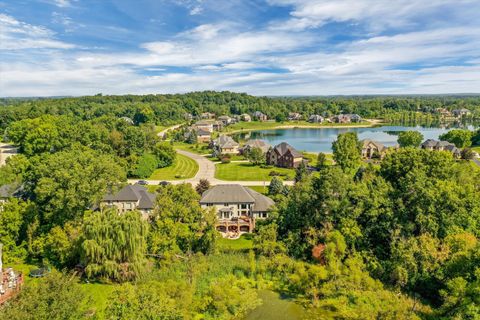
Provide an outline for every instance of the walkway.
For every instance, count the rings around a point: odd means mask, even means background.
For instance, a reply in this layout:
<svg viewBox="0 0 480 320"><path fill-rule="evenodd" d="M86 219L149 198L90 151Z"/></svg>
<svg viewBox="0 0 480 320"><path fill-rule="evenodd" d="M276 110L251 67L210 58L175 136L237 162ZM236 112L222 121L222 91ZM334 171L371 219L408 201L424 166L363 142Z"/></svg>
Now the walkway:
<svg viewBox="0 0 480 320"><path fill-rule="evenodd" d="M245 186L268 186L271 181L230 181L222 180L215 178L215 163L203 156L183 150L177 149L178 153L191 158L197 162L199 169L197 173L193 178L181 180L176 180L166 181L172 184L176 184L189 183L196 186L201 179L205 179L209 181L211 185L228 184L239 184ZM162 180L147 180L150 185L155 185L159 184ZM284 185L292 185L295 183L292 181L284 181ZM137 182L139 179L130 179L128 182L132 184Z"/></svg>

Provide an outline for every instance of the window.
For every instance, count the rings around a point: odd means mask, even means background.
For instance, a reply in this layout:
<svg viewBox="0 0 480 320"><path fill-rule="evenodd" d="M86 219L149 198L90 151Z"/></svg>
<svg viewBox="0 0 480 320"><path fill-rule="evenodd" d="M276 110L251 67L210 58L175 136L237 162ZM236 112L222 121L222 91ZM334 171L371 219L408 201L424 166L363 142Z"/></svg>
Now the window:
<svg viewBox="0 0 480 320"><path fill-rule="evenodd" d="M241 204L241 209L247 209L248 208L248 204Z"/></svg>

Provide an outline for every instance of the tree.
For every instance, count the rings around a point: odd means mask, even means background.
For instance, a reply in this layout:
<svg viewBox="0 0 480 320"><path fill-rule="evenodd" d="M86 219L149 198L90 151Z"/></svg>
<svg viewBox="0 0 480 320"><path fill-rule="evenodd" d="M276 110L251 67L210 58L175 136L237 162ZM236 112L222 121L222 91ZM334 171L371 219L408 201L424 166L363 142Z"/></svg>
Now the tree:
<svg viewBox="0 0 480 320"><path fill-rule="evenodd" d="M475 155L473 150L469 148L465 148L461 150L461 159L466 160L471 160L475 158Z"/></svg>
<svg viewBox="0 0 480 320"><path fill-rule="evenodd" d="M453 143L458 148L463 148L470 147L472 143L473 132L468 130L456 129L454 129L440 136L439 139L443 141L447 141Z"/></svg>
<svg viewBox="0 0 480 320"><path fill-rule="evenodd" d="M259 226L254 237L253 242L253 246L257 254L263 255L269 257L271 257L277 254L285 252L285 248L281 242L277 242L277 225L274 223L270 223L262 226Z"/></svg>
<svg viewBox="0 0 480 320"><path fill-rule="evenodd" d="M277 177L275 175L271 180L271 181L268 187L268 194L271 195L277 195L282 193L284 188L283 182Z"/></svg>
<svg viewBox="0 0 480 320"><path fill-rule="evenodd" d="M146 178L150 177L158 166L158 160L153 154L147 153L146 152L139 158L138 162L137 167L135 171L135 176L141 178Z"/></svg>
<svg viewBox="0 0 480 320"><path fill-rule="evenodd" d="M166 167L172 165L175 160L176 156L176 152L170 144L166 143L157 143L153 149L153 154L155 155L157 162L157 167L160 168Z"/></svg>
<svg viewBox="0 0 480 320"><path fill-rule="evenodd" d="M195 130L191 130L188 134L187 137L186 142L190 144L196 144L198 140L196 131Z"/></svg>
<svg viewBox="0 0 480 320"><path fill-rule="evenodd" d="M28 211L34 210L32 204L28 202L19 201L18 199L12 198L4 204L0 204L0 241L3 245L3 258L4 262L12 262L26 257L25 244L21 238L21 230L24 225L24 219Z"/></svg>
<svg viewBox="0 0 480 320"><path fill-rule="evenodd" d="M76 278L62 274L56 271L53 271L43 279L41 284L30 283L26 284L20 294L8 302L0 308L0 319L11 320L33 320L46 319L56 320L79 319L85 318L85 293L78 283Z"/></svg>
<svg viewBox="0 0 480 320"><path fill-rule="evenodd" d="M83 240L81 244L82 255L82 259L85 266L86 275L91 278L106 278L122 282L136 279L141 276L146 262L145 256L146 252L146 241L148 226L147 222L143 220L139 212L131 211L121 214L118 213L116 209L106 209L108 210L93 212L86 212L83 222Z"/></svg>
<svg viewBox="0 0 480 320"><path fill-rule="evenodd" d="M422 142L423 140L423 136L420 132L416 131L403 131L399 133L398 140L397 140L401 148L402 147L411 147L418 148Z"/></svg>
<svg viewBox="0 0 480 320"><path fill-rule="evenodd" d="M336 141L332 142L333 157L336 162L342 169L345 172L351 173L357 169L360 164L361 160L361 145L355 132L346 132L348 133L339 134Z"/></svg>
<svg viewBox="0 0 480 320"><path fill-rule="evenodd" d="M265 156L263 152L260 148L256 147L252 147L245 155L246 157L252 164L257 165L258 165L264 162L265 160Z"/></svg>
<svg viewBox="0 0 480 320"><path fill-rule="evenodd" d="M308 175L308 171L307 169L304 161L302 161L299 166L295 169L295 179L294 177L295 182L299 182L306 178Z"/></svg>
<svg viewBox="0 0 480 320"><path fill-rule="evenodd" d="M210 182L206 179L200 179L196 187L195 188L196 191L200 196L211 187Z"/></svg>
<svg viewBox="0 0 480 320"><path fill-rule="evenodd" d="M327 158L325 154L321 152L320 152L317 157L317 162L316 166L318 170L320 170L326 167L327 163Z"/></svg>

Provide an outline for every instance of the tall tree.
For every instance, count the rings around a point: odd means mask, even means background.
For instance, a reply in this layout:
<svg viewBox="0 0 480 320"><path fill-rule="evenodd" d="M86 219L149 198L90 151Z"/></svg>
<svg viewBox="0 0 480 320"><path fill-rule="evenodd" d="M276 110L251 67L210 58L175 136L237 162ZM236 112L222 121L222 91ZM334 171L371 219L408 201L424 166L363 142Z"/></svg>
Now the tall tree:
<svg viewBox="0 0 480 320"><path fill-rule="evenodd" d="M260 148L256 147L254 147L246 153L246 157L252 164L257 165L258 165L264 162L265 160L265 156L263 152Z"/></svg>
<svg viewBox="0 0 480 320"><path fill-rule="evenodd" d="M361 145L355 132L346 132L348 133L338 134L337 140L332 143L333 157L336 162L342 169L345 172L353 173L357 169L361 162Z"/></svg>
<svg viewBox="0 0 480 320"><path fill-rule="evenodd" d="M447 141L453 143L458 148L465 148L471 146L472 142L473 132L468 130L456 129L455 129L443 134L439 137L441 141L442 140Z"/></svg>
<svg viewBox="0 0 480 320"><path fill-rule="evenodd" d="M196 187L195 188L196 191L200 196L211 187L210 182L206 179L200 179Z"/></svg>
<svg viewBox="0 0 480 320"><path fill-rule="evenodd" d="M403 131L399 133L398 140L397 140L401 148L402 147L415 147L415 148L419 147L422 142L423 138L423 136L420 132L416 131Z"/></svg>

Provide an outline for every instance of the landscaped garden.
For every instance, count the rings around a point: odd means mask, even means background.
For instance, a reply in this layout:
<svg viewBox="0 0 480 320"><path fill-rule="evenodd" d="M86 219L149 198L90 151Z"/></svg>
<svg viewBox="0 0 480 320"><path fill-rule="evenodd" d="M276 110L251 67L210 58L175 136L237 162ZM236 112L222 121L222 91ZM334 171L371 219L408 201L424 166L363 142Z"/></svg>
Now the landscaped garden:
<svg viewBox="0 0 480 320"><path fill-rule="evenodd" d="M223 180L232 181L270 181L274 175L270 173L276 173L280 177L286 180L293 179L295 173L293 169L282 168L272 167L273 166L264 167L252 165L251 163L239 162L230 162L232 163L217 164L216 169L215 178Z"/></svg>
<svg viewBox="0 0 480 320"><path fill-rule="evenodd" d="M192 159L186 156L177 153L176 159L172 165L168 167L158 169L153 172L149 179L154 180L178 180L191 178L195 176L199 169L198 164Z"/></svg>

